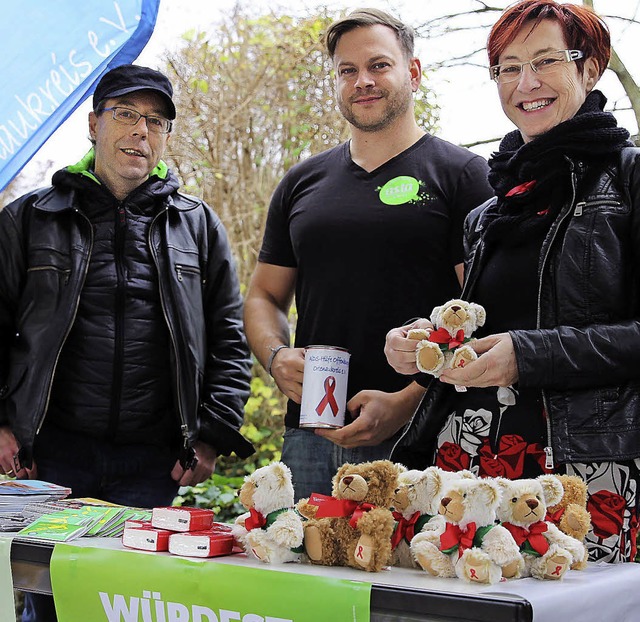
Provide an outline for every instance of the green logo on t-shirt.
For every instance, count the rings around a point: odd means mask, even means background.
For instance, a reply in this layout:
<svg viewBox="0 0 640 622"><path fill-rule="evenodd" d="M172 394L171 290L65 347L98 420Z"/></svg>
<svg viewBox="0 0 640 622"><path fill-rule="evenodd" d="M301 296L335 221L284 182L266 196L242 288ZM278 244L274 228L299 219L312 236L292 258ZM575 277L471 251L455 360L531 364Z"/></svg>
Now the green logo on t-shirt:
<svg viewBox="0 0 640 622"><path fill-rule="evenodd" d="M400 176L390 180L381 188L379 194L381 202L387 205L399 205L415 201L419 199L418 194L420 187L420 182L413 177L409 176Z"/></svg>

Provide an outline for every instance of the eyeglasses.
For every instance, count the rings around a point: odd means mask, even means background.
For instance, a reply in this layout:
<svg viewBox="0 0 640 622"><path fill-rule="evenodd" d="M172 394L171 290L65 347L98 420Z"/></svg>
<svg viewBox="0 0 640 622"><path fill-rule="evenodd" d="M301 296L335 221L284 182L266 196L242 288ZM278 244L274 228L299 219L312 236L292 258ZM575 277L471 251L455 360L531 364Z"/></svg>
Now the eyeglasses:
<svg viewBox="0 0 640 622"><path fill-rule="evenodd" d="M550 52L542 54L526 62L508 62L492 66L489 69L492 79L499 84L505 84L519 80L525 65L529 65L535 73L543 75L550 74L556 71L565 64L583 58L583 52L578 50L559 50L561 51Z"/></svg>
<svg viewBox="0 0 640 622"><path fill-rule="evenodd" d="M104 111L112 111L112 116L114 120L124 124L133 126L137 124L141 118L145 118L148 129L152 132L165 134L170 132L172 128L172 121L163 117L152 115L145 115L131 109L122 107L110 107L101 109Z"/></svg>

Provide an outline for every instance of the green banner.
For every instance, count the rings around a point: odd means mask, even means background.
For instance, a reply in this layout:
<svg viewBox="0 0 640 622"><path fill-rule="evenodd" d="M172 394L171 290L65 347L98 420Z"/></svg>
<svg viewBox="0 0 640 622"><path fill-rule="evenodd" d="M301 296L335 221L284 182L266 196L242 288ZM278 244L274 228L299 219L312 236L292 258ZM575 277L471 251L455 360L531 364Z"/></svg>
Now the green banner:
<svg viewBox="0 0 640 622"><path fill-rule="evenodd" d="M59 622L228 622L317 622L321 620L368 622L370 618L370 584L366 583L287 572L202 560L124 550L113 550L56 544L50 566L53 591Z"/></svg>
<svg viewBox="0 0 640 622"><path fill-rule="evenodd" d="M8 622L15 622L15 608L11 568L10 558L11 542L11 538L0 536L0 620Z"/></svg>

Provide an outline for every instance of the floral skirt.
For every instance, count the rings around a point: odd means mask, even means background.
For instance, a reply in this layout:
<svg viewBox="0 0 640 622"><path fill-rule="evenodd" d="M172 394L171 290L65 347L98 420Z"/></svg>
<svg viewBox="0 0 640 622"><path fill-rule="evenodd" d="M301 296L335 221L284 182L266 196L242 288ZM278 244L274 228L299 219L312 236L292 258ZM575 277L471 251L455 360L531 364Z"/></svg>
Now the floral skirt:
<svg viewBox="0 0 640 622"><path fill-rule="evenodd" d="M446 470L468 469L480 477L533 478L552 471L545 468L546 425L538 392L523 392L510 388L473 389L455 396L450 414L438 438L434 464ZM580 476L587 483L588 493L587 508L591 515L592 530L586 537L590 561L620 562L627 561L640 562L638 551L640 468L640 460L621 462L556 465L556 472Z"/></svg>
<svg viewBox="0 0 640 622"><path fill-rule="evenodd" d="M610 562L633 561L640 562L638 551L638 488L640 477L640 459L626 462L612 462L581 464L568 464L565 468L567 474L577 475L587 482L588 490L588 499L587 508L591 515L592 530L586 537L590 560Z"/></svg>

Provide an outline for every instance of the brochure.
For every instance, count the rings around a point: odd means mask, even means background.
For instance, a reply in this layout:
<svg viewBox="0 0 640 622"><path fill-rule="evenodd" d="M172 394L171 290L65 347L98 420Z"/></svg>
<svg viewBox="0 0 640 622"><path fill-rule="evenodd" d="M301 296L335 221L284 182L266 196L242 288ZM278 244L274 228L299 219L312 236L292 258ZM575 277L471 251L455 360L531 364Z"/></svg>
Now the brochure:
<svg viewBox="0 0 640 622"><path fill-rule="evenodd" d="M71 492L70 488L61 486L44 481L38 480L26 480L11 479L7 480L0 480L0 514L13 513L19 513L27 503L51 501L66 498Z"/></svg>
<svg viewBox="0 0 640 622"><path fill-rule="evenodd" d="M149 520L151 515L150 511L120 506L112 506L83 505L79 507L69 507L39 516L16 534L16 538L20 538L39 541L67 542L82 536L109 537L118 537L123 534L125 520ZM74 499L68 501L74 504Z"/></svg>

